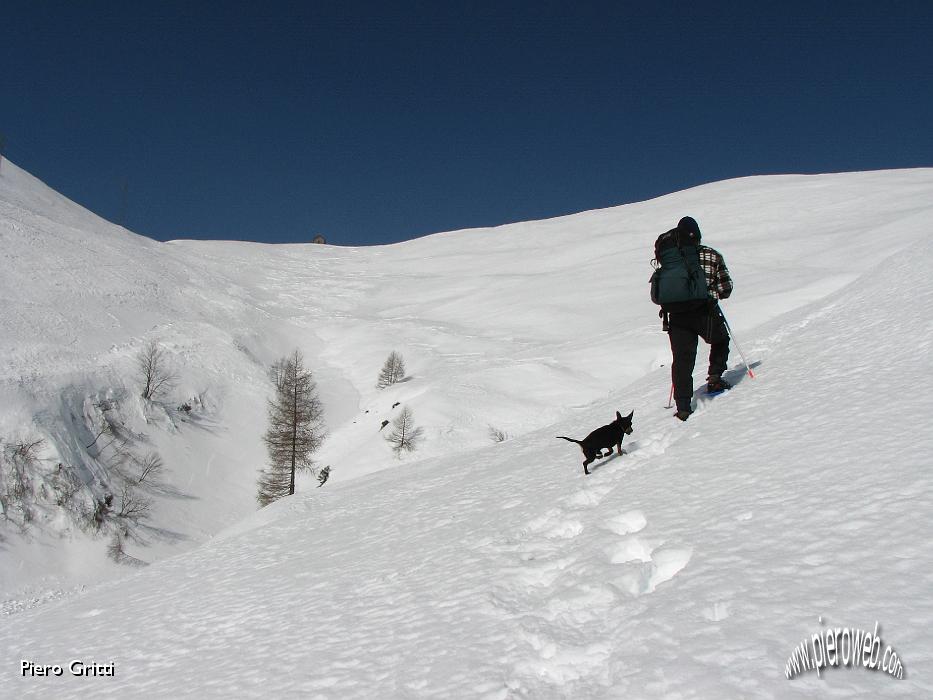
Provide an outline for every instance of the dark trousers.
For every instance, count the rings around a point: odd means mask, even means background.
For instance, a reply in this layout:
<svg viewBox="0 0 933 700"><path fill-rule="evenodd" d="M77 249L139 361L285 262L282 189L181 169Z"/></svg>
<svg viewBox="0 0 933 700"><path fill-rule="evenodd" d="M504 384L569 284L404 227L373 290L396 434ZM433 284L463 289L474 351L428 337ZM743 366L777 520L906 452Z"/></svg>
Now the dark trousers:
<svg viewBox="0 0 933 700"><path fill-rule="evenodd" d="M726 370L729 351L729 336L717 308L680 313L669 313L669 336L672 352L672 380L674 388L674 396L678 410L690 410L693 393L693 375L699 338L710 344L709 375L720 375Z"/></svg>

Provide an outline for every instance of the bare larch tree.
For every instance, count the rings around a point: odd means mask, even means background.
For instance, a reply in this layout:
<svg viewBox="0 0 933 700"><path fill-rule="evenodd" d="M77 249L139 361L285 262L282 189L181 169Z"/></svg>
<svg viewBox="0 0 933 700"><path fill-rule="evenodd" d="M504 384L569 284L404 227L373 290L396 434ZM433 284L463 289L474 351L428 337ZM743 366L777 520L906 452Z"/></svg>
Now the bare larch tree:
<svg viewBox="0 0 933 700"><path fill-rule="evenodd" d="M392 351L388 357L380 373L377 384L377 388L381 389L385 388L402 380L405 376L405 367L403 358L398 352Z"/></svg>
<svg viewBox="0 0 933 700"><path fill-rule="evenodd" d="M385 439L393 446L393 450L399 457L402 451L413 451L417 446L423 435L423 428L414 426L413 412L407 405L393 422L393 430Z"/></svg>
<svg viewBox="0 0 933 700"><path fill-rule="evenodd" d="M323 406L316 392L316 385L312 378L312 373L305 368L301 351L295 350L292 354L275 362L270 369L270 374L275 390L274 398L268 401L269 427L263 437L269 456L268 467L261 472L258 484L259 488L257 499L262 507L282 497L295 493L295 475L297 471L312 468L313 462L311 456L322 444L325 436L323 418Z"/></svg>

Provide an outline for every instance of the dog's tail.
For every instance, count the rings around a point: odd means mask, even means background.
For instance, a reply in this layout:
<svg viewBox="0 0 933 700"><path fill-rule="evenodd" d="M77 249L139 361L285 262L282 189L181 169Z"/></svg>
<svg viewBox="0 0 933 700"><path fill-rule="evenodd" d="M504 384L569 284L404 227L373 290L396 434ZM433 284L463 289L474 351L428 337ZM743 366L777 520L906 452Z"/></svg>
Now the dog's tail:
<svg viewBox="0 0 933 700"><path fill-rule="evenodd" d="M577 444L581 444L582 443L578 440L571 438L563 436L556 436L556 439L563 439Z"/></svg>

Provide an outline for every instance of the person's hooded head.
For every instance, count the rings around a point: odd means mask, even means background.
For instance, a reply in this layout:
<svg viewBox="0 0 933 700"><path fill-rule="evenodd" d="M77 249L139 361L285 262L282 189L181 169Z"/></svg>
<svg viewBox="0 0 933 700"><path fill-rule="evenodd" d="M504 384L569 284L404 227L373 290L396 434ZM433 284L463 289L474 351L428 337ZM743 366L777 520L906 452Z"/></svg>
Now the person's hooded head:
<svg viewBox="0 0 933 700"><path fill-rule="evenodd" d="M701 233L698 224L694 218L685 215L679 222L677 227L679 230L693 234L698 242L701 240Z"/></svg>

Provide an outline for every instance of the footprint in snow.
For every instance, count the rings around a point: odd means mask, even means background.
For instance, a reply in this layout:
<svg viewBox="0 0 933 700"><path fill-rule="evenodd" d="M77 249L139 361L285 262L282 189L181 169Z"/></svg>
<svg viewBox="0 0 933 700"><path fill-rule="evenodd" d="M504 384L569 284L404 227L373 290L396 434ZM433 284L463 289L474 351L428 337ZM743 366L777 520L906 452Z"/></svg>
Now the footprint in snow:
<svg viewBox="0 0 933 700"><path fill-rule="evenodd" d="M633 533L637 533L646 527L647 523L645 516L641 511L635 510L621 513L605 521L603 527L608 530L618 535L622 536Z"/></svg>
<svg viewBox="0 0 933 700"><path fill-rule="evenodd" d="M576 508L590 508L598 506L607 495L613 490L614 486L604 485L599 486L594 486L584 487L575 493L561 499L561 503L569 507Z"/></svg>
<svg viewBox="0 0 933 700"><path fill-rule="evenodd" d="M567 516L563 510L556 508L549 511L543 515L526 522L520 528L516 540L526 540L533 536L547 540L564 539L570 539L580 534L584 529L582 524L577 519Z"/></svg>
<svg viewBox="0 0 933 700"><path fill-rule="evenodd" d="M653 549L646 541L634 536L629 536L624 538L619 542L612 546L607 552L610 563L615 564L623 564L631 562L650 562Z"/></svg>
<svg viewBox="0 0 933 700"><path fill-rule="evenodd" d="M661 584L671 580L686 566L692 555L692 550L688 548L668 548L651 551L649 562L637 562L632 565L633 570L621 576L618 580L618 584L634 596L638 596L653 592Z"/></svg>
<svg viewBox="0 0 933 700"><path fill-rule="evenodd" d="M709 621L714 622L721 621L729 617L730 613L729 605L724 602L715 602L712 606L708 606L702 610L702 616Z"/></svg>
<svg viewBox="0 0 933 700"><path fill-rule="evenodd" d="M534 565L526 564L511 571L513 582L518 585L530 589L550 588L564 571L576 561L574 557L564 557L559 559L542 562Z"/></svg>

